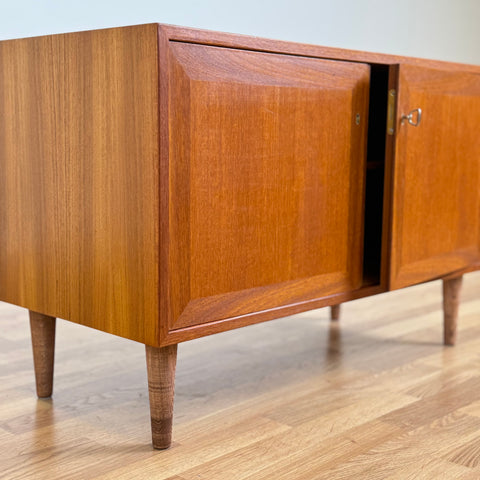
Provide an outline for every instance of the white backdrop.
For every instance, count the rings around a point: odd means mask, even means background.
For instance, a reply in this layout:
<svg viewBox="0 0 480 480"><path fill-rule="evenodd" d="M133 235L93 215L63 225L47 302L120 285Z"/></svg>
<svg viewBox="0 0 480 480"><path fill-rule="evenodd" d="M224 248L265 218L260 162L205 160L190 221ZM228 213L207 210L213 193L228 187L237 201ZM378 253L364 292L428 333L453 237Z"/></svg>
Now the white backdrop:
<svg viewBox="0 0 480 480"><path fill-rule="evenodd" d="M331 46L480 64L480 0L263 0L202 0L130 0L105 1L99 0L0 0L0 39L14 38L114 26L156 22L188 26Z"/></svg>

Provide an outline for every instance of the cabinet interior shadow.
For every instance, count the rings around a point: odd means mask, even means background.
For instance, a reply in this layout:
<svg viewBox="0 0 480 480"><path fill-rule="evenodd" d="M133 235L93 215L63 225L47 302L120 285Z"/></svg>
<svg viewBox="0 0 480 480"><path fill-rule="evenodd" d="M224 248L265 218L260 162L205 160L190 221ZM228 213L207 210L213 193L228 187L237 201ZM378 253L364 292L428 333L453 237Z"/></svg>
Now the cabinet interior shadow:
<svg viewBox="0 0 480 480"><path fill-rule="evenodd" d="M371 65L371 75L369 109L369 116L366 183L365 206L364 249L363 280L364 285L380 284L382 237L382 227L385 155L388 84L389 67L384 65Z"/></svg>

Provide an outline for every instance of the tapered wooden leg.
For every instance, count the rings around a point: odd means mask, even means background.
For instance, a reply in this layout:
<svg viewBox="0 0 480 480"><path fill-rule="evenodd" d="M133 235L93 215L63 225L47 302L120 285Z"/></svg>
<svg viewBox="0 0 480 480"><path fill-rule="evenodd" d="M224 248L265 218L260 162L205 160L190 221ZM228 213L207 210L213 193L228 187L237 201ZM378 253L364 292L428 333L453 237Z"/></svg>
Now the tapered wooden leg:
<svg viewBox="0 0 480 480"><path fill-rule="evenodd" d="M335 305L333 305L330 307L331 319L333 321L338 321L340 317L341 305L339 304Z"/></svg>
<svg viewBox="0 0 480 480"><path fill-rule="evenodd" d="M56 318L48 316L31 311L29 311L32 344L37 394L39 398L46 398L52 396L53 384L55 338Z"/></svg>
<svg viewBox="0 0 480 480"><path fill-rule="evenodd" d="M457 324L458 312L462 282L463 277L461 276L456 278L445 280L443 282L443 297L444 319L444 345L455 345L456 339Z"/></svg>
<svg viewBox="0 0 480 480"><path fill-rule="evenodd" d="M174 386L177 351L177 345L165 346L167 347L158 348L146 346L146 355L151 419L152 439L154 449L166 449L171 445L174 392Z"/></svg>

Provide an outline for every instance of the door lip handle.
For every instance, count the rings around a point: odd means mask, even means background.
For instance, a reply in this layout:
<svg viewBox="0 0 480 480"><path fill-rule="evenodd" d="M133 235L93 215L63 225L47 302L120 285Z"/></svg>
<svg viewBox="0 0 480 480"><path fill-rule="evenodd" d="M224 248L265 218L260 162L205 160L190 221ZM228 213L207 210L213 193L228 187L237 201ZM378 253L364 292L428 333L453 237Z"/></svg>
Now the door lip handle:
<svg viewBox="0 0 480 480"><path fill-rule="evenodd" d="M420 125L422 117L422 110L421 108L417 108L412 110L406 115L402 115L401 118L401 124L402 124L406 121L412 126L416 127ZM416 113L416 120L414 120L414 117Z"/></svg>

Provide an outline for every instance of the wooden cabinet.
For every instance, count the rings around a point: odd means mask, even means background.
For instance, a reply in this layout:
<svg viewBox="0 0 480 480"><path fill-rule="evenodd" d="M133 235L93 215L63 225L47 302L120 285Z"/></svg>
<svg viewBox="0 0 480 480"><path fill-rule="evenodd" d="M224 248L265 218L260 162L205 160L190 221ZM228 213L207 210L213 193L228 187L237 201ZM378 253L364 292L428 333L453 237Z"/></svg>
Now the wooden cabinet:
<svg viewBox="0 0 480 480"><path fill-rule="evenodd" d="M330 305L437 278L445 279L445 344L454 343L461 274L480 266L480 67L316 47L155 24L0 42L0 299L30 309L38 393L42 396L51 393L55 316L146 344L154 446L163 449L170 444L176 347L179 342L318 307Z"/></svg>

